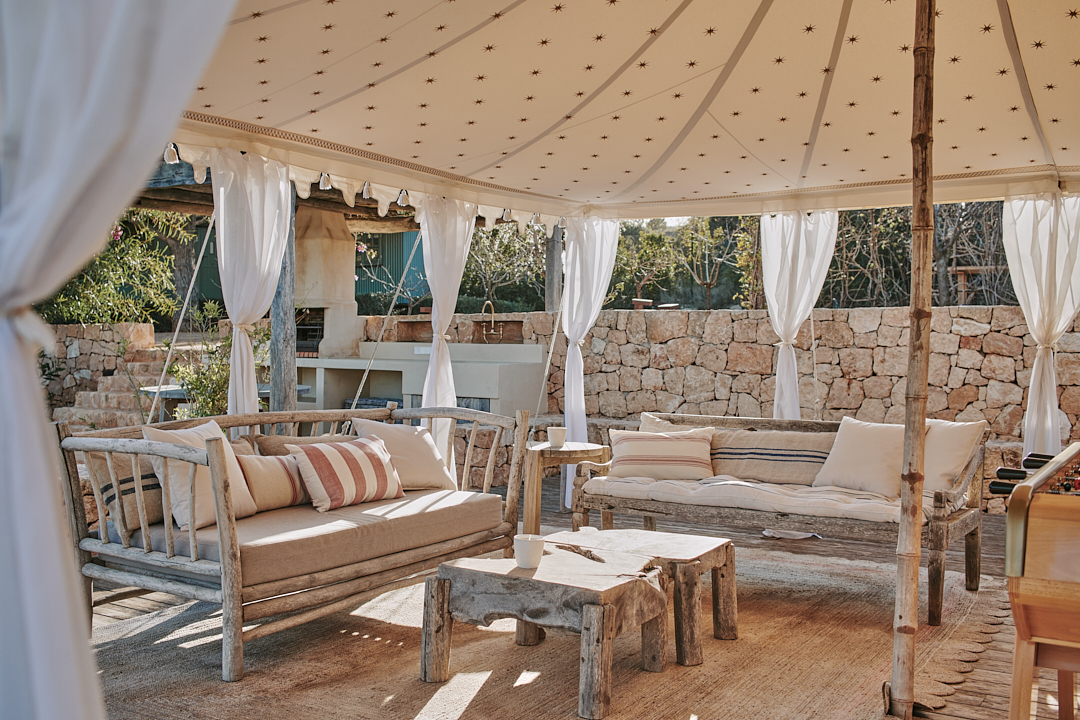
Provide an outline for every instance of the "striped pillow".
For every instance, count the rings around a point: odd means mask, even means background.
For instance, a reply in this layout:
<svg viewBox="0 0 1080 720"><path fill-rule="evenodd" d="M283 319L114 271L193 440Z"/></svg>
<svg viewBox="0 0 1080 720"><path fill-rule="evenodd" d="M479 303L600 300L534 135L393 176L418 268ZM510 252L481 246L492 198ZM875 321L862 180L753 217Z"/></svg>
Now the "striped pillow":
<svg viewBox="0 0 1080 720"><path fill-rule="evenodd" d="M259 512L308 503L311 501L304 487L296 459L290 455L269 456L243 455L238 454L237 458L254 501Z"/></svg>
<svg viewBox="0 0 1080 720"><path fill-rule="evenodd" d="M609 432L613 457L609 477L645 477L655 480L698 480L709 477L713 474L709 456L712 428L696 428L688 431L665 433L651 433L613 430Z"/></svg>
<svg viewBox="0 0 1080 720"><path fill-rule="evenodd" d="M117 476L124 513L122 518L116 500L116 493L108 468L108 464L104 453L93 452L85 454L90 466L90 470L98 480L103 499L108 508L109 518L115 525L122 538L129 539L131 533L140 527L135 483L132 470L132 456L128 454L114 453L112 456L113 468ZM149 457L142 455L139 462L140 481L147 521L151 525L161 523L164 518L161 486L158 481Z"/></svg>
<svg viewBox="0 0 1080 720"><path fill-rule="evenodd" d="M403 496L402 485L382 439L371 437L342 442L302 445L287 445L290 455L296 459L302 479L316 509L323 512L345 506Z"/></svg>
<svg viewBox="0 0 1080 720"><path fill-rule="evenodd" d="M755 480L768 483L811 485L825 462L834 443L836 434L831 432L763 431L716 429L713 434L711 456L714 475L725 475L745 480Z"/></svg>

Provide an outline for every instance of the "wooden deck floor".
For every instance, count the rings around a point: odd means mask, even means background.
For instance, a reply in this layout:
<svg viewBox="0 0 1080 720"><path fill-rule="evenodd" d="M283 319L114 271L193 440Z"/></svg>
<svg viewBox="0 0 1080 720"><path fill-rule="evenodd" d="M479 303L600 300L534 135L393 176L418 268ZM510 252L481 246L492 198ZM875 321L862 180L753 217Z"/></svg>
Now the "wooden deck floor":
<svg viewBox="0 0 1080 720"><path fill-rule="evenodd" d="M936 712L917 712L918 716L943 720L986 720L1006 717L1008 713L1012 657L1015 634L1010 620L995 637L956 694L947 698L947 706ZM708 527L689 523L665 522L657 522L657 530L723 536L732 539L736 546L781 550L791 553L846 557L884 563L895 563L895 545L886 543L822 540L815 539L800 541L767 539L758 532L716 531ZM161 593L135 596L120 588L103 588L95 591L94 627L151 612L183 602L183 598ZM1003 516L984 516L982 570L985 575L1004 577L1005 522ZM552 532L571 528L571 515L558 512L558 480L550 479L544 482L541 519L545 532L550 528ZM1056 673L1043 669L1038 696L1037 718L1057 718ZM947 569L959 572L964 570L962 545L960 550L949 551L947 559ZM640 527L640 520L629 516L616 516L615 527ZM599 526L599 516L591 518L593 526Z"/></svg>

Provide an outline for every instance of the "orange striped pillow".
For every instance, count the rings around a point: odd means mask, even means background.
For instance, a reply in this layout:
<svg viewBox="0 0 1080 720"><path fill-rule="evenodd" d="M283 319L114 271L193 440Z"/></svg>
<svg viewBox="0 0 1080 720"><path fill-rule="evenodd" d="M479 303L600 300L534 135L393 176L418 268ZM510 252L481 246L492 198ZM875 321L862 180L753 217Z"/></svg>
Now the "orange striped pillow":
<svg viewBox="0 0 1080 720"><path fill-rule="evenodd" d="M613 458L609 477L645 477L654 480L700 480L713 475L710 455L712 428L697 428L689 431L662 433L611 430L609 433Z"/></svg>
<svg viewBox="0 0 1080 720"><path fill-rule="evenodd" d="M345 506L386 499L403 497L400 479L382 439L372 437L343 442L302 445L287 445L290 455L296 459L303 481L316 509L323 512Z"/></svg>
<svg viewBox="0 0 1080 720"><path fill-rule="evenodd" d="M259 512L309 503L310 500L304 486L296 459L290 455L263 456L238 454L237 458L252 496Z"/></svg>

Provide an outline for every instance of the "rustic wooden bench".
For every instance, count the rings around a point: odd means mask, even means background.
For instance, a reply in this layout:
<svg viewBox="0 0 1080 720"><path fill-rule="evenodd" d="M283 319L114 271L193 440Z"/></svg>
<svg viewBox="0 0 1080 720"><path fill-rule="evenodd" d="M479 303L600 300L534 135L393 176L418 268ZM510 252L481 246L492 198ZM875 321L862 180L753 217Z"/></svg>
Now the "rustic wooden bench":
<svg viewBox="0 0 1080 720"><path fill-rule="evenodd" d="M897 523L756 510L612 496L585 492L583 486L589 478L581 476L575 479L573 502L573 525L575 529L589 524L589 512L600 511L602 529L613 528L613 513L625 513L643 516L645 530L655 530L657 518L661 518L712 525L721 531L728 528L789 530L815 533L830 538L841 539L896 542L899 528ZM963 537L965 544L966 589L978 590L980 581L982 472L985 435L974 447L952 490L934 492L932 513L922 528L922 547L929 549L929 625L940 625L943 599L946 549ZM804 432L837 432L838 422L803 420L786 420L665 414L656 414L656 418L681 426ZM578 467L602 474L608 465L584 462ZM962 507L952 512L948 509L961 503Z"/></svg>

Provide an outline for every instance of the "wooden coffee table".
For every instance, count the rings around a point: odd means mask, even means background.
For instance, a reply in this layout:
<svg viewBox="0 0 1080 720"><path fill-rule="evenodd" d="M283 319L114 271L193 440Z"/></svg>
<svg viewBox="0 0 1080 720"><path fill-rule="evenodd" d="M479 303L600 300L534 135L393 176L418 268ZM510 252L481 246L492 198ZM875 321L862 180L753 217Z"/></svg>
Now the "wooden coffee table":
<svg viewBox="0 0 1080 720"><path fill-rule="evenodd" d="M535 645L543 639L542 627L560 628L581 634L578 714L585 718L603 718L610 708L613 640L622 631L641 626L643 670L662 672L666 649L666 594L660 587L661 574L651 557L601 549L571 551L548 544L538 569L518 569L515 559L464 558L440 564L437 575L426 580L421 659L421 679L426 682L443 682L449 679L450 644L454 620L485 626L500 618L518 619L518 645Z"/></svg>
<svg viewBox="0 0 1080 720"><path fill-rule="evenodd" d="M703 663L701 623L700 616L701 594L700 574L711 570L712 590L713 635L716 639L737 640L737 606L734 547L729 539L641 530L599 530L587 526L578 531L566 531L546 536L547 543L585 549L616 551L650 556L663 571L666 579L674 583L674 608L677 660L680 665L697 665Z"/></svg>

